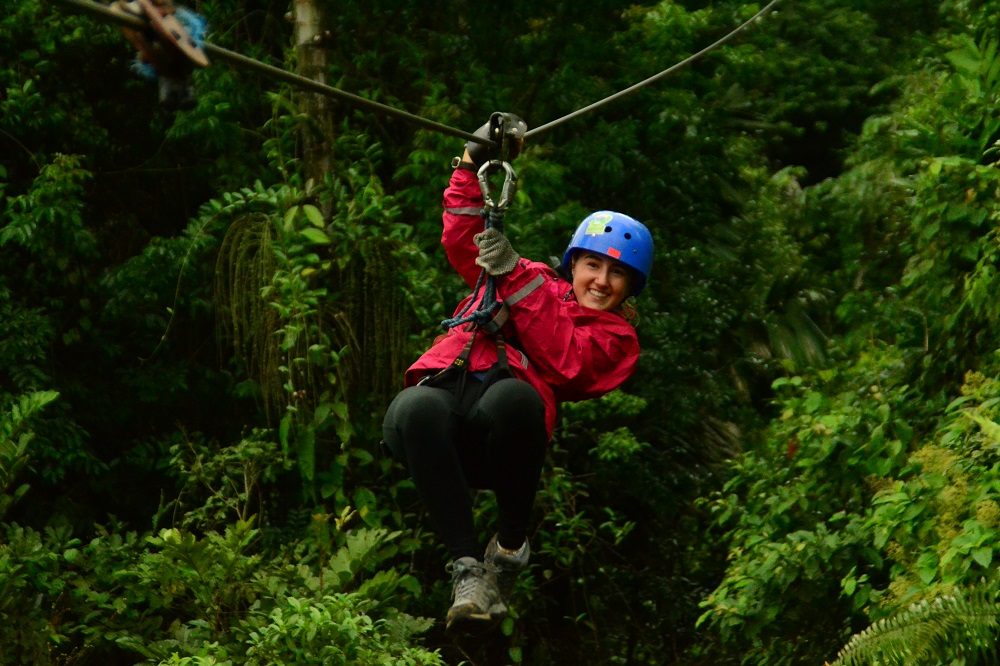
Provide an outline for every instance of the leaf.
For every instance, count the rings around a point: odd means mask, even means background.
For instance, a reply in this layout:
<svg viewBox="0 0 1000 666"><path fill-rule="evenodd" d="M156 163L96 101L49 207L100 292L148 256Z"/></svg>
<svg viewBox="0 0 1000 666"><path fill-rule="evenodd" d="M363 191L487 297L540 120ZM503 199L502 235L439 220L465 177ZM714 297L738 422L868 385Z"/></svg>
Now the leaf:
<svg viewBox="0 0 1000 666"><path fill-rule="evenodd" d="M341 441L342 445L349 443L354 432L352 424L348 421L341 421L334 427L338 437Z"/></svg>
<svg viewBox="0 0 1000 666"><path fill-rule="evenodd" d="M992 547L987 546L974 549L971 553L973 560L985 568L989 568L992 561L993 551Z"/></svg>
<svg viewBox="0 0 1000 666"><path fill-rule="evenodd" d="M353 495L354 504L358 509L365 508L370 508L377 506L377 499L373 492L367 488L359 488Z"/></svg>
<svg viewBox="0 0 1000 666"><path fill-rule="evenodd" d="M298 449L297 453L299 470L305 480L312 482L315 476L315 434L313 428L303 428L297 439Z"/></svg>
<svg viewBox="0 0 1000 666"><path fill-rule="evenodd" d="M353 448L351 454L362 464L371 464L374 460L374 456L368 451L364 449L360 448Z"/></svg>
<svg viewBox="0 0 1000 666"><path fill-rule="evenodd" d="M857 583L857 579L852 575L842 580L842 588L845 595L849 596L853 595L856 589Z"/></svg>
<svg viewBox="0 0 1000 666"><path fill-rule="evenodd" d="M932 552L924 552L918 559L916 566L918 576L925 585L929 585L936 577L938 565L938 558L936 554Z"/></svg>
<svg viewBox="0 0 1000 666"><path fill-rule="evenodd" d="M812 413L819 409L823 402L823 396L820 392L811 391L807 396L804 403L804 407L807 413Z"/></svg>
<svg viewBox="0 0 1000 666"><path fill-rule="evenodd" d="M316 244L328 244L331 242L326 233L319 229L311 228L306 228L301 231L300 234L311 243Z"/></svg>
<svg viewBox="0 0 1000 666"><path fill-rule="evenodd" d="M325 223L322 214L315 206L306 204L302 208L309 223L320 229L324 229Z"/></svg>
<svg viewBox="0 0 1000 666"><path fill-rule="evenodd" d="M344 420L348 419L349 415L348 410L348 406L346 403L338 401L339 402L329 404L334 414L340 419Z"/></svg>
<svg viewBox="0 0 1000 666"><path fill-rule="evenodd" d="M1000 444L1000 425L995 422L976 413L971 411L965 411L964 415L979 425L982 431L991 441L994 447Z"/></svg>
<svg viewBox="0 0 1000 666"><path fill-rule="evenodd" d="M314 424L318 426L323 424L331 412L331 407L329 403L324 402L317 406L313 420Z"/></svg>
<svg viewBox="0 0 1000 666"><path fill-rule="evenodd" d="M965 74L974 76L978 74L981 62L979 55L975 50L975 46L971 44L966 46L966 48L953 50L945 55L948 61L954 66L956 70Z"/></svg>
<svg viewBox="0 0 1000 666"><path fill-rule="evenodd" d="M294 221L300 209L300 206L293 206L286 211L283 220L283 224L285 232L290 232L294 227Z"/></svg>
<svg viewBox="0 0 1000 666"><path fill-rule="evenodd" d="M421 587L417 578L411 575L406 575L399 579L399 586L414 596L418 596L421 591Z"/></svg>
<svg viewBox="0 0 1000 666"><path fill-rule="evenodd" d="M279 425L279 441L282 446L283 453L287 456L289 449L289 434L292 422L292 413L289 412L284 415Z"/></svg>

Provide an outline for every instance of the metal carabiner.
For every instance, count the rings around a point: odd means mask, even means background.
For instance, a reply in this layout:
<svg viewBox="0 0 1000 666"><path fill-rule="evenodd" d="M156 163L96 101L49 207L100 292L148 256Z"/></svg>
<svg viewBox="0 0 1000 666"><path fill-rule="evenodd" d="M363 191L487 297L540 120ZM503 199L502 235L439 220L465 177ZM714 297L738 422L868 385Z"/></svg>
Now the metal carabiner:
<svg viewBox="0 0 1000 666"><path fill-rule="evenodd" d="M488 211L504 212L509 206L516 191L517 176L512 166L508 161L492 160L483 164L477 173L481 191L483 195L484 207ZM499 203L494 203L490 195L490 188L488 178L489 173L501 167L505 172Z"/></svg>

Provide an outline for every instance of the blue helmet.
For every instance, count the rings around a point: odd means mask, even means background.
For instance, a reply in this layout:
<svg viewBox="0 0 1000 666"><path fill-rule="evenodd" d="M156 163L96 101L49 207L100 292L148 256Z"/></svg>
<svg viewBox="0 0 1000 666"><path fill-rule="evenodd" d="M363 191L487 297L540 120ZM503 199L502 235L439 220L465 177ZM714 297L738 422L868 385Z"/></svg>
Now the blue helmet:
<svg viewBox="0 0 1000 666"><path fill-rule="evenodd" d="M571 269L571 259L575 250L584 250L594 252L616 260L632 269L637 274L630 295L638 295L645 287L652 265L654 247L652 237L647 227L630 216L612 211L598 211L589 215L581 222L573 236L564 254L561 267L564 274L569 276Z"/></svg>

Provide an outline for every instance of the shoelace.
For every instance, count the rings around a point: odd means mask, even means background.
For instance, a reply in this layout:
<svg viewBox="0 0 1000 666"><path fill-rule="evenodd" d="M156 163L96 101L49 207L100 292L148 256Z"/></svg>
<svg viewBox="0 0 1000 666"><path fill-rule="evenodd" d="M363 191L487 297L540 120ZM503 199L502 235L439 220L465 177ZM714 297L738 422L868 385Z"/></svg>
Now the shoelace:
<svg viewBox="0 0 1000 666"><path fill-rule="evenodd" d="M478 563L474 565L469 565L462 563L452 563L450 567L453 575L453 579L456 583L454 598L455 603L467 600L473 603L481 610L488 610L492 603L488 589L489 584L484 578L488 571L485 565Z"/></svg>

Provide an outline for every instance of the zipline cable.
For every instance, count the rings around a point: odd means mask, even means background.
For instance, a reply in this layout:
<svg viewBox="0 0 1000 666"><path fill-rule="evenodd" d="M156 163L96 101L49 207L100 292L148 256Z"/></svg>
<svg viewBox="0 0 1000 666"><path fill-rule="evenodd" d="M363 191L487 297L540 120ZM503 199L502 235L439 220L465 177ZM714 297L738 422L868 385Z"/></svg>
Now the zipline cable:
<svg viewBox="0 0 1000 666"><path fill-rule="evenodd" d="M746 28L769 12L781 0L770 0L772 1L759 11L752 17L723 37L683 60L654 75L647 78L642 81L587 106L583 107L564 116L530 130L525 135L525 139L569 121L583 114L597 109L632 93L671 74L679 69L696 61L713 50L729 41Z"/></svg>
<svg viewBox="0 0 1000 666"><path fill-rule="evenodd" d="M392 116L427 129L481 143L488 144L493 142L468 132L383 104L356 95L212 44L206 41L202 47L205 52L216 59L253 70L277 80L375 112ZM769 12L781 0L772 0L753 16L726 35L687 58L644 80L609 96L557 119L530 130L525 135L525 139L558 126L581 115L595 110L632 93L673 73L679 69L696 61L727 42ZM147 25L139 18L115 12L108 7L92 0L51 0L89 13L94 16L123 26L141 30Z"/></svg>
<svg viewBox="0 0 1000 666"><path fill-rule="evenodd" d="M387 105L373 101L243 55L205 41L202 48L208 55L221 61L253 70L275 79L294 85L306 90L331 97L365 109L395 117L428 129L480 143L491 143L488 139L484 139L469 132L433 121ZM55 2L82 10L100 18L139 30L143 29L147 26L141 19L112 11L109 7L90 0L51 0Z"/></svg>

